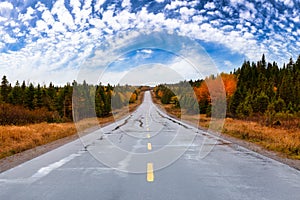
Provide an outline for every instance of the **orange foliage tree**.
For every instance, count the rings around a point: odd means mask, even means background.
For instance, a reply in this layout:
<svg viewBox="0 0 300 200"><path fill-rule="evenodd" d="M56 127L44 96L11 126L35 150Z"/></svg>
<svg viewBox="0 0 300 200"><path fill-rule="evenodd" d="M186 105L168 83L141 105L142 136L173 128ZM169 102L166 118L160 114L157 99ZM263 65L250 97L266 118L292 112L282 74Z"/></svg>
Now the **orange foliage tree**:
<svg viewBox="0 0 300 200"><path fill-rule="evenodd" d="M194 87L194 91L198 101L205 99L211 102L211 96L213 97L217 97L221 93L224 91L222 87L224 86L224 87L226 94L226 98L229 99L234 93L236 89L237 83L237 79L234 74L228 74L222 73L222 74L215 77L212 76L207 78L201 83L199 87ZM219 79L221 78L222 79L223 85L221 83Z"/></svg>
<svg viewBox="0 0 300 200"><path fill-rule="evenodd" d="M224 92L226 95L226 99L227 103L234 93L236 89L237 83L237 79L235 75L234 74L230 74L222 73L216 77L214 76L207 77L200 85L199 87L194 87L194 91L196 96L199 103L200 108L200 112L201 110L207 113L207 110L211 104L217 104L219 100L224 99L225 99Z"/></svg>

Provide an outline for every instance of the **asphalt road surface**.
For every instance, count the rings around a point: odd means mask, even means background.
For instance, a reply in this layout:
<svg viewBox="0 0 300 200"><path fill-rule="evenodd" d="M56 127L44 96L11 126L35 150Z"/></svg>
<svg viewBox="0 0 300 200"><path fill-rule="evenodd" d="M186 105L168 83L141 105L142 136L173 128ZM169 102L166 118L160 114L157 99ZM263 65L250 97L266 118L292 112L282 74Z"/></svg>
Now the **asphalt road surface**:
<svg viewBox="0 0 300 200"><path fill-rule="evenodd" d="M197 129L187 124L171 118L158 109L152 102L150 93L146 92L143 104L129 116L121 120L56 149L5 172L0 174L0 200L17 199L42 200L58 199L87 200L91 199L108 200L144 200L148 199L159 200L188 200L192 199L215 200L220 199L227 200L263 200L267 199L274 200L300 200L300 172L290 167Z"/></svg>

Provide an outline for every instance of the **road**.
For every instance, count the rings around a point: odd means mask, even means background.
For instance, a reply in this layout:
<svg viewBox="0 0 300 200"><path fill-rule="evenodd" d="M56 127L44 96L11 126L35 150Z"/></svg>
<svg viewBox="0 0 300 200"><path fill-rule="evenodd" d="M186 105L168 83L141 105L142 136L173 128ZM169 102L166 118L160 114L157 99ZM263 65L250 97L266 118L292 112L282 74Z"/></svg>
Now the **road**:
<svg viewBox="0 0 300 200"><path fill-rule="evenodd" d="M151 200L180 200L184 199L191 200L219 200L233 200L237 199L262 200L268 199L273 200L300 200L300 172L288 166L231 143L184 123L171 118L158 109L152 102L150 93L146 91L144 100L139 108L129 116L115 123L111 124L63 146L40 156L21 165L0 174L0 200L41 199L45 200L56 199L87 200L91 199L110 200Z"/></svg>

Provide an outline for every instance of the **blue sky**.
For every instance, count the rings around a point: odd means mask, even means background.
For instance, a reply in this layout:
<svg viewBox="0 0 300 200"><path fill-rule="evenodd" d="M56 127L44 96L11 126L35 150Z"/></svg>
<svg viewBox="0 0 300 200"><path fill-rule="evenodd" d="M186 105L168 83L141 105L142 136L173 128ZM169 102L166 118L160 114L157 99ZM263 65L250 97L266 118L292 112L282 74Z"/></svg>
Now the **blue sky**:
<svg viewBox="0 0 300 200"><path fill-rule="evenodd" d="M170 34L174 34L192 39L202 46L219 71L229 72L240 66L244 60L256 61L264 53L268 61L277 61L280 67L292 57L296 60L300 52L300 4L299 0L246 1L242 0L181 1L159 0L148 1L144 0L133 1L127 0L121 1L99 0L11 0L9 1L0 1L0 75L7 75L10 82L14 83L17 79L48 84L51 80L56 84L64 84L78 78L81 69L88 60L97 60L99 56L107 55L98 51L105 51L105 43L118 34L142 31L147 34L155 32L164 32ZM139 45L134 51L119 55L115 55L115 60L110 59L111 77L115 76L112 72L125 74L131 67L153 63L160 63L166 67L182 64L174 54L178 53L184 45L178 41L173 41L179 45L172 53L146 47L143 51ZM124 40L117 41L125 43L136 38L132 36L125 36ZM187 73L185 78L194 78L191 73Z"/></svg>

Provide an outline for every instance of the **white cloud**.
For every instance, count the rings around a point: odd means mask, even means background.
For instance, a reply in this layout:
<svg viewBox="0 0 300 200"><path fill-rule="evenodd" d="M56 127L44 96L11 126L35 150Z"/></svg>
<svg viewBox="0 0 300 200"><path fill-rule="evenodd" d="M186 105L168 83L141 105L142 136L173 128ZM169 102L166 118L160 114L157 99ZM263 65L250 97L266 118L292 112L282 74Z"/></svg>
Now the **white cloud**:
<svg viewBox="0 0 300 200"><path fill-rule="evenodd" d="M69 12L67 8L66 8L64 4L64 0L59 0L54 3L54 4L51 11L51 14L54 15L56 14L60 23L60 25L64 25L71 29L75 29L77 27L74 24L74 22L72 16ZM61 28L60 29L61 31Z"/></svg>
<svg viewBox="0 0 300 200"><path fill-rule="evenodd" d="M40 31L44 31L48 30L48 26L46 22L42 20L38 20L36 23L36 30Z"/></svg>
<svg viewBox="0 0 300 200"><path fill-rule="evenodd" d="M3 38L3 41L9 44L14 43L18 42L17 41L17 39L11 37L9 34L5 34Z"/></svg>
<svg viewBox="0 0 300 200"><path fill-rule="evenodd" d="M242 11L241 9L239 16L242 20L243 19L250 20L254 18L254 17L250 12L249 10Z"/></svg>
<svg viewBox="0 0 300 200"><path fill-rule="evenodd" d="M70 3L73 9L72 12L75 16L74 23L82 28L88 26L87 22L85 21L89 21L92 10L91 3L93 2L90 0L85 0L83 6L79 0L71 0ZM105 1L97 1L95 7L96 8L98 9Z"/></svg>
<svg viewBox="0 0 300 200"><path fill-rule="evenodd" d="M209 2L205 4L204 7L206 9L215 9L216 7L214 3L215 2Z"/></svg>
<svg viewBox="0 0 300 200"><path fill-rule="evenodd" d="M104 4L106 0L97 0L95 6L96 9L98 9Z"/></svg>
<svg viewBox="0 0 300 200"><path fill-rule="evenodd" d="M237 6L238 4L242 4L241 5L245 3L245 1L243 0L230 0L230 2L233 6Z"/></svg>
<svg viewBox="0 0 300 200"><path fill-rule="evenodd" d="M7 20L7 18L0 16L0 22L8 21Z"/></svg>
<svg viewBox="0 0 300 200"><path fill-rule="evenodd" d="M47 11L47 8L43 3L39 2L35 5L36 10L40 11L41 12L45 11L46 9Z"/></svg>
<svg viewBox="0 0 300 200"><path fill-rule="evenodd" d="M281 2L285 3L283 4L289 7L293 7L294 5L294 4L293 0L281 0Z"/></svg>
<svg viewBox="0 0 300 200"><path fill-rule="evenodd" d="M28 7L26 12L27 13L23 14L20 13L18 17L19 19L20 20L24 22L30 20L34 18L34 15L32 15L36 12L35 11L32 7Z"/></svg>
<svg viewBox="0 0 300 200"><path fill-rule="evenodd" d="M12 10L13 8L13 4L9 2L0 2L0 10L6 10L7 9Z"/></svg>
<svg viewBox="0 0 300 200"><path fill-rule="evenodd" d="M293 18L290 18L296 23L300 22L300 18L299 15Z"/></svg>
<svg viewBox="0 0 300 200"><path fill-rule="evenodd" d="M147 54L152 54L154 52L150 49L144 49L140 51Z"/></svg>
<svg viewBox="0 0 300 200"><path fill-rule="evenodd" d="M185 1L175 0L176 1L171 1L171 3L166 5L165 9L170 9L168 10L176 9L176 8L188 5L189 4Z"/></svg>
<svg viewBox="0 0 300 200"><path fill-rule="evenodd" d="M225 31L230 31L234 29L235 28L231 25L224 25L226 26L222 26L221 29Z"/></svg>
<svg viewBox="0 0 300 200"><path fill-rule="evenodd" d="M131 4L130 0L123 0L122 2L122 6L123 8L127 8L130 9L131 8Z"/></svg>
<svg viewBox="0 0 300 200"><path fill-rule="evenodd" d="M196 13L196 10L193 8L190 9L186 7L182 7L182 9L181 7L179 11L181 15L181 17L182 19L187 21L192 16Z"/></svg>
<svg viewBox="0 0 300 200"><path fill-rule="evenodd" d="M52 25L56 22L55 21L52 15L49 10L45 10L42 14L42 18L48 25Z"/></svg>
<svg viewBox="0 0 300 200"><path fill-rule="evenodd" d="M232 15L233 11L231 7L227 6L225 6L224 8L223 6L223 11L228 13L228 14Z"/></svg>
<svg viewBox="0 0 300 200"><path fill-rule="evenodd" d="M233 67L233 63L231 61L227 60L225 60L224 63L225 66L230 69Z"/></svg>

